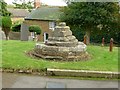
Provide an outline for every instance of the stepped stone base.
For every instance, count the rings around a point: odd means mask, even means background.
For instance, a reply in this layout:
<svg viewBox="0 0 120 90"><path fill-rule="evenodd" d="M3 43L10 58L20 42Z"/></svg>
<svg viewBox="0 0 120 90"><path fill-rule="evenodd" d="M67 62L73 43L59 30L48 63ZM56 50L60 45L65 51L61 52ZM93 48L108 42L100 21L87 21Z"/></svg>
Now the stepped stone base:
<svg viewBox="0 0 120 90"><path fill-rule="evenodd" d="M46 59L52 59L67 60L79 60L84 59L88 57L88 53L86 51L86 45L81 42L79 42L77 46L73 47L61 47L63 46L59 47L55 46L50 46L43 44L41 44L37 43L35 48L34 51L34 55L38 57L40 57Z"/></svg>
<svg viewBox="0 0 120 90"><path fill-rule="evenodd" d="M89 56L87 52L86 51L86 45L84 43L80 42L79 43L75 36L72 35L72 31L71 31L69 26L66 26L66 23L62 22L64 23L60 23L59 26L56 26L54 31L52 32L51 33L50 37L48 37L48 42L47 40L45 44L37 43L34 50L34 55L38 57L40 57L46 59L54 59L69 60L84 60L88 58Z"/></svg>

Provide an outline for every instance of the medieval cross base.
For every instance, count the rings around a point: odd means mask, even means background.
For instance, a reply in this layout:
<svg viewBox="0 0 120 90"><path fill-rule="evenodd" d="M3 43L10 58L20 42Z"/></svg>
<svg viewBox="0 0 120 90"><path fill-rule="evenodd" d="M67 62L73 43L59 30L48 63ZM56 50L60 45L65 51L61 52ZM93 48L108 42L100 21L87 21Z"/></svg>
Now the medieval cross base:
<svg viewBox="0 0 120 90"><path fill-rule="evenodd" d="M66 23L63 22L59 23L59 25L55 27L55 30L53 31L48 39L49 40L44 43L36 43L36 45L34 49L34 53L33 54L38 57L46 59L59 60L69 60L67 61L76 60L83 60L88 58L89 56L89 55L86 51L86 45L82 42L78 42L78 41L75 36L72 35L72 31L71 31L69 26L66 26Z"/></svg>

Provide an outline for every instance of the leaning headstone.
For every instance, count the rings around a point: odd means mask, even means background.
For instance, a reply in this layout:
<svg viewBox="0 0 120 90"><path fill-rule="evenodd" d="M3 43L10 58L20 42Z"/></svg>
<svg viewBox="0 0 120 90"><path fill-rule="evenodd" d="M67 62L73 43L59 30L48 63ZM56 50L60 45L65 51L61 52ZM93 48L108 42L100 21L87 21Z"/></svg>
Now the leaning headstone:
<svg viewBox="0 0 120 90"><path fill-rule="evenodd" d="M24 41L28 41L29 32L29 28L27 24L23 23L22 22L21 29L21 40Z"/></svg>

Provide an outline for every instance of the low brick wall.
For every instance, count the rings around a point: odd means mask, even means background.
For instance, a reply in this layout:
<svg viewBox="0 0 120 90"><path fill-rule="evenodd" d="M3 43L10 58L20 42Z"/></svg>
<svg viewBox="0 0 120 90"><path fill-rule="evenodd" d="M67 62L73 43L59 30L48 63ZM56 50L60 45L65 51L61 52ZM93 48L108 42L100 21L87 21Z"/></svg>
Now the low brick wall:
<svg viewBox="0 0 120 90"><path fill-rule="evenodd" d="M20 32L12 32L12 30L9 34L9 39L12 40L20 40Z"/></svg>
<svg viewBox="0 0 120 90"><path fill-rule="evenodd" d="M116 72L100 71L94 71L80 70L72 70L58 69L47 69L47 75L58 76L71 76L78 77L76 76L83 77L87 77L100 78L120 78L120 73Z"/></svg>

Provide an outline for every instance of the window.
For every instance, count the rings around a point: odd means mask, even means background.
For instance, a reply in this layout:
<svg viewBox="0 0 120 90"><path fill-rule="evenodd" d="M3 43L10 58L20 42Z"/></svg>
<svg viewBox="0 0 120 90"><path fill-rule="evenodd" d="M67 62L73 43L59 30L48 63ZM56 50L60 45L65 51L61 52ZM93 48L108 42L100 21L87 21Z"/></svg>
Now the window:
<svg viewBox="0 0 120 90"><path fill-rule="evenodd" d="M55 30L54 29L56 25L56 22L49 22L49 29Z"/></svg>

